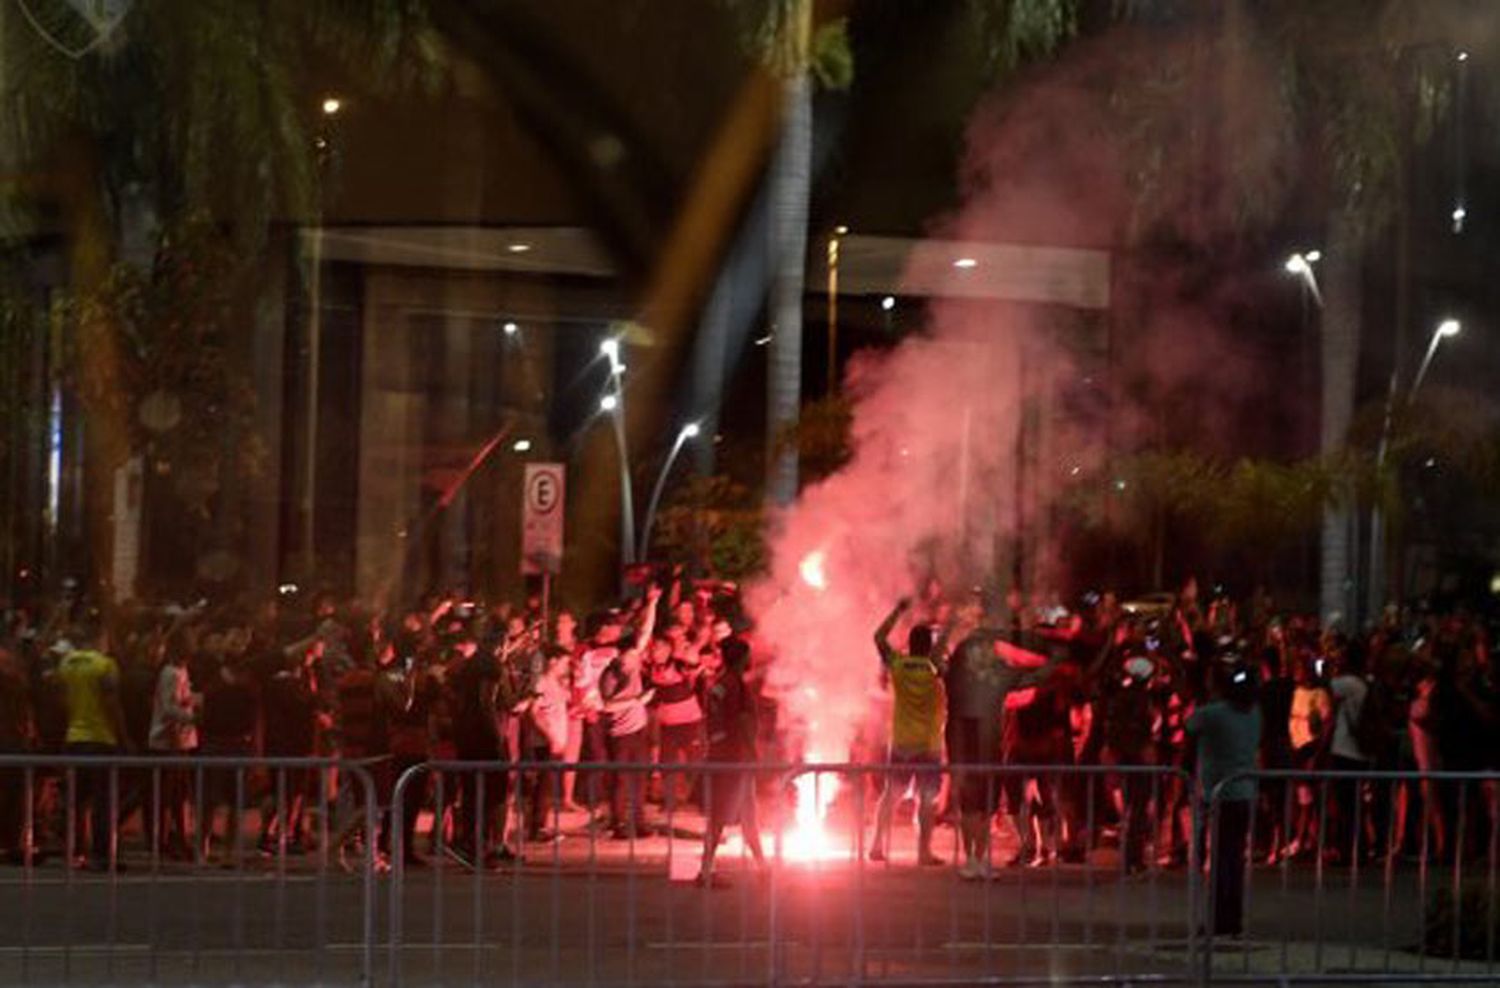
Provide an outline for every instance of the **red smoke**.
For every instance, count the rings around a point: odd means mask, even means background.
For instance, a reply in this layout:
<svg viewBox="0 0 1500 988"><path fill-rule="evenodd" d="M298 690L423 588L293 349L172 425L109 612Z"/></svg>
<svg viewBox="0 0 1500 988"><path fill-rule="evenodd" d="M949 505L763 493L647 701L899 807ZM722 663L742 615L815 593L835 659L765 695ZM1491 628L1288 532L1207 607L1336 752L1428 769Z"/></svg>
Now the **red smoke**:
<svg viewBox="0 0 1500 988"><path fill-rule="evenodd" d="M1097 424L1073 421L1056 412L1059 392L1082 376L1090 343L1110 316L1039 304L934 296L925 311L925 328L888 353L861 355L848 368L845 386L855 403L852 459L841 472L807 489L776 525L769 576L750 591L749 606L774 657L767 682L793 732L804 734L807 760L843 760L881 705L873 629L892 604L935 574L951 587L980 583L996 589L1007 575L1009 539L1017 524L1046 531L1045 514L1064 474L1092 471L1106 455ZM1241 89L1270 76L1251 54L1235 56L1235 87L1194 87L1191 73L1212 66L1201 44L1151 42L1126 34L1085 46L979 111L970 127L963 179L967 192L962 210L934 226L934 240L1110 250L1112 258L1149 231L1203 238L1239 219L1223 174L1241 166L1257 168L1258 208L1273 213L1282 194L1285 121ZM1167 383L1206 374L1238 392L1230 336L1211 311L1155 284L1131 315L1150 348L1124 355L1147 375L1160 371ZM1129 102L1148 99L1163 104L1150 116L1182 131L1156 136L1185 143L1147 176L1136 150L1142 136L1121 123L1139 118ZM1216 121L1218 138L1227 143L1194 157L1185 138L1195 122ZM1124 438L1145 431L1117 394L1112 412ZM1018 426L1027 415L1026 433L1037 437L1017 488ZM982 268L952 270L951 279L998 277ZM1176 88L1154 86L1176 69L1189 74ZM1239 142L1248 148L1248 163L1232 158ZM1222 114L1206 104L1227 95Z"/></svg>

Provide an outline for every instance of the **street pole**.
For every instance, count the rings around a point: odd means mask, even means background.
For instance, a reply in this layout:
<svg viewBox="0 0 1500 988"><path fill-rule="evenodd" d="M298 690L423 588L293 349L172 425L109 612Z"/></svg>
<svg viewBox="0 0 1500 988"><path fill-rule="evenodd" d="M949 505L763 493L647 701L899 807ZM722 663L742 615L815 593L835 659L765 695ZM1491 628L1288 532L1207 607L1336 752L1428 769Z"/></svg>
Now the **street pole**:
<svg viewBox="0 0 1500 988"><path fill-rule="evenodd" d="M659 501L671 469L686 441L699 435L700 426L695 422L684 426L679 432L655 482L648 504L639 551L636 557L644 562L649 560L650 542Z"/></svg>
<svg viewBox="0 0 1500 988"><path fill-rule="evenodd" d="M840 243L840 237L848 232L848 227L839 225L827 242L828 341L827 395L834 396L838 391L837 331L837 319Z"/></svg>
<svg viewBox="0 0 1500 988"><path fill-rule="evenodd" d="M625 408L623 388L623 366L619 360L619 340L608 339L601 346L601 352L609 359L612 390L601 402L601 409L611 416L619 461L621 500L621 563L627 566L635 562L635 533L633 499L633 486L629 462L628 445L625 428Z"/></svg>
<svg viewBox="0 0 1500 988"><path fill-rule="evenodd" d="M1455 336L1461 331L1461 324L1458 320L1450 318L1444 320L1434 329L1424 356L1410 389L1402 400L1399 395L1399 363L1392 369L1384 412L1381 435L1378 443L1375 470L1377 487L1372 500L1371 515L1368 607L1373 621L1383 604L1383 589L1385 585L1384 558L1386 543L1385 520L1381 505L1380 482L1383 478L1398 404L1404 409L1414 401L1443 339Z"/></svg>

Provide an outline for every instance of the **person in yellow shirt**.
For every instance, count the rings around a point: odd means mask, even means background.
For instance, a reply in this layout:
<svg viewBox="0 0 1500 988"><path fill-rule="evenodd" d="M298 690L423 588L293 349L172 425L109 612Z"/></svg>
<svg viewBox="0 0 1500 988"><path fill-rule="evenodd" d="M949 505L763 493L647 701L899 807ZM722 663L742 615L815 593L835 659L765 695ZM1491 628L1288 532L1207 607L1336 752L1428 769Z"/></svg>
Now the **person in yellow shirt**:
<svg viewBox="0 0 1500 988"><path fill-rule="evenodd" d="M100 638L97 631L81 630L73 636L78 645L65 651L52 674L60 688L67 721L64 754L104 758L117 753L128 740L119 693L119 671L115 660L99 651ZM81 768L77 774L78 821L81 827L87 819L90 837L87 867L96 870L108 870L114 863L109 781L107 768Z"/></svg>
<svg viewBox="0 0 1500 988"><path fill-rule="evenodd" d="M911 603L903 598L875 632L875 643L891 685L893 705L889 766L876 810L876 827L868 857L873 861L884 861L889 853L889 832L894 801L901 789L914 779L918 795L918 862L923 865L940 865L944 862L933 853L931 845L935 821L935 800L940 787L945 702L942 671L938 663L947 634L935 643L932 625L923 623L911 627L905 652L898 652L889 643L890 634Z"/></svg>

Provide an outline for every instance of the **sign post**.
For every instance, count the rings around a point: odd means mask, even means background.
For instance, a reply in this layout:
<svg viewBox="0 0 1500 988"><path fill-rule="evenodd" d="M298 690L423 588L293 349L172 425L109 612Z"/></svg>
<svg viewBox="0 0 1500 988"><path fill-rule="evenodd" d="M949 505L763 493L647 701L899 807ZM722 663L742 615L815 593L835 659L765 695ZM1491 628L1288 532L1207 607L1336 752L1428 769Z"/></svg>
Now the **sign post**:
<svg viewBox="0 0 1500 988"><path fill-rule="evenodd" d="M524 470L521 569L522 575L540 575L542 579L542 633L544 641L550 639L550 588L552 577L560 573L564 548L566 467L558 463L528 463Z"/></svg>

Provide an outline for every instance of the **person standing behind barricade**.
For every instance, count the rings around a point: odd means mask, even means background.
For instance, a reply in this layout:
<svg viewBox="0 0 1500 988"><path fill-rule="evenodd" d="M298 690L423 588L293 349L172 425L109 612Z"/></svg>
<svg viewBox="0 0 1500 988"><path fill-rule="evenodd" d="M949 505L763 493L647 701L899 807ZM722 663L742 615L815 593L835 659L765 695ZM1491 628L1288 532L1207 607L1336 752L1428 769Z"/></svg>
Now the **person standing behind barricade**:
<svg viewBox="0 0 1500 988"><path fill-rule="evenodd" d="M253 757L256 752L256 730L259 711L259 697L242 649L231 649L224 662L204 686L201 726L202 754L213 757L231 757L242 760ZM226 849L234 854L241 825L243 791L238 780L247 777L247 772L242 767L207 771L205 775L205 790L202 807L203 818L198 825L203 859L209 858L219 807L228 807L228 819L224 840Z"/></svg>
<svg viewBox="0 0 1500 988"><path fill-rule="evenodd" d="M989 769L1001 763L1001 736L1004 702L1010 692L1042 683L1052 674L1061 657L1056 651L1047 659L1002 640L1008 632L992 627L981 627L972 632L956 649L949 661L945 681L949 709L946 733L949 757L958 788L964 861L958 872L965 879L989 878L990 821L998 805L1002 782Z"/></svg>
<svg viewBox="0 0 1500 988"><path fill-rule="evenodd" d="M1359 728L1370 692L1370 686L1364 675L1365 667L1363 647L1347 647L1339 658L1337 674L1330 679L1329 690L1334 702L1329 768L1338 772L1368 772L1371 768L1371 755L1361 748ZM1363 800L1364 780L1340 780L1333 786L1330 810L1332 831L1324 856L1332 863L1352 860L1356 836L1364 825ZM1362 845L1365 854L1371 852L1371 841L1363 840Z"/></svg>
<svg viewBox="0 0 1500 988"><path fill-rule="evenodd" d="M660 736L658 763L662 768L663 802L669 819L673 817L678 806L689 798L692 789L691 778L687 773L667 771L669 766L696 764L702 757L703 714L698 696L697 682L701 672L700 647L707 643L708 628L702 629L702 637L696 641L689 639L690 627L679 625L670 629L668 635L655 638L652 645L650 685L655 691L654 707Z"/></svg>
<svg viewBox="0 0 1500 988"><path fill-rule="evenodd" d="M391 777L394 785L407 771L429 759L432 728L433 696L438 686L424 657L418 655L419 647L416 637L404 630L395 634L391 641L393 660L386 672L391 688L387 695L391 705L387 713L388 732L392 759ZM414 849L415 829L429 781L425 773L412 778L403 790L401 812L403 862L408 865L419 865L423 862ZM434 815L435 821L441 821L441 808Z"/></svg>
<svg viewBox="0 0 1500 988"><path fill-rule="evenodd" d="M186 629L178 627L164 641L163 662L157 675L147 747L152 754L169 760L195 754L199 746L198 724L202 707L202 696L194 692L189 673L190 650ZM165 856L182 861L191 860L192 854L188 833L188 806L193 787L191 770L169 762L161 771L160 819L152 820L147 834L155 835L155 842ZM169 842L167 838L168 824L173 831Z"/></svg>
<svg viewBox="0 0 1500 988"><path fill-rule="evenodd" d="M560 801L562 780L555 766L563 761L567 743L570 688L568 680L571 653L554 645L545 649L543 666L520 710L524 716L521 732L522 742L522 761L533 766L525 773L523 799L523 838L528 841L545 841L555 839L561 835L549 829L549 823Z"/></svg>
<svg viewBox="0 0 1500 988"><path fill-rule="evenodd" d="M604 702L600 692L600 679L603 672L619 655L620 617L614 610L592 613L588 620L588 642L576 649L573 673L573 715L579 720L579 759L584 763L602 764L609 762L607 720L604 714ZM599 769L579 772L575 784L582 787L584 808L592 815L597 813L601 800L608 799L608 777Z"/></svg>
<svg viewBox="0 0 1500 988"><path fill-rule="evenodd" d="M105 759L129 748L119 690L119 671L116 661L99 650L103 634L97 626L82 626L69 636L78 647L69 647L52 674L61 687L67 721L63 754ZM108 769L101 768L78 769L76 789L78 829L89 831L88 855L84 865L91 870L104 871L115 865L110 790Z"/></svg>
<svg viewBox="0 0 1500 988"><path fill-rule="evenodd" d="M750 647L741 637L730 637L719 641L717 656L709 661L700 687L705 714L708 765L732 766L752 764L757 761L757 723L756 700L744 676L750 664ZM739 824L744 842L761 872L768 868L759 832L754 770L730 767L707 773L704 791L707 815L702 864L697 882L702 887L723 888L728 883L714 871L715 858L726 826Z"/></svg>
<svg viewBox="0 0 1500 988"><path fill-rule="evenodd" d="M562 608L553 619L552 645L568 653L569 669L567 679L569 686L568 715L568 731L562 760L571 765L577 765L583 750L585 715L577 685L579 674L579 664L584 648L577 636L577 619L571 611ZM578 773L575 769L570 769L562 775L562 810L567 811L582 810L574 798Z"/></svg>
<svg viewBox="0 0 1500 988"><path fill-rule="evenodd" d="M1187 735L1196 748L1199 823L1213 828L1209 838L1213 853L1209 871L1211 932L1217 936L1238 936L1241 932L1251 808L1256 795L1256 780L1248 775L1255 770L1262 730L1256 674L1250 666L1238 662L1225 666L1222 699L1201 706L1187 719Z"/></svg>
<svg viewBox="0 0 1500 988"><path fill-rule="evenodd" d="M516 857L504 843L505 815L509 766L499 764L503 757L503 711L508 711L517 698L508 693L510 681L496 653L482 648L470 637L459 643L460 654L464 656L450 676L453 734L458 761L491 764L486 768L464 768L460 774L461 802L454 841L447 846L450 854L470 868L480 868L515 861Z"/></svg>
<svg viewBox="0 0 1500 988"><path fill-rule="evenodd" d="M877 805L875 830L868 855L871 861L884 861L888 855L891 818L898 789L914 781L918 792L918 864L936 867L944 863L931 849L935 820L935 799L941 783L944 706L941 654L947 639L935 644L932 626L921 622L909 629L906 653L896 651L889 643L889 635L912 602L904 597L875 631L875 645L891 685L893 708L887 771Z"/></svg>
<svg viewBox="0 0 1500 988"><path fill-rule="evenodd" d="M629 646L618 650L618 654L599 676L599 693L603 702L610 763L622 767L614 770L611 788L611 837L617 840L631 839L646 832L643 803L645 774L649 771L648 722L647 706L655 694L644 685L643 660L655 629L657 603L661 596L660 587L653 585L647 590L646 602L634 640ZM620 641L621 628L617 625L604 631L607 640Z"/></svg>
<svg viewBox="0 0 1500 988"><path fill-rule="evenodd" d="M262 699L264 750L267 757L282 759L311 759L315 749L319 707L316 678L312 672L317 650L310 645L302 652L272 654L270 675L265 678ZM304 853L304 807L315 775L309 768L274 769L268 800L273 804L271 812L263 811L258 849L265 855Z"/></svg>
<svg viewBox="0 0 1500 988"><path fill-rule="evenodd" d="M338 805L342 814L335 827L334 845L342 856L347 839L358 830L366 842L380 841L374 858L378 867L385 867L389 848L388 829L380 823L389 801L390 779L388 715L395 702L391 697L394 687L377 667L367 635L362 631L349 639L349 665L336 681L337 734L341 758L362 763L373 784L373 791L366 792L356 771L340 770ZM366 799L375 799L378 833L364 833ZM387 647L383 656L388 659L391 653Z"/></svg>
<svg viewBox="0 0 1500 988"><path fill-rule="evenodd" d="M1155 763L1153 736L1154 709L1151 684L1157 671L1155 663L1141 651L1128 648L1121 661L1106 657L1097 684L1104 762L1108 764L1136 770L1122 772L1119 779L1122 813L1120 846L1125 874L1134 874L1146 868L1145 850L1150 828L1151 777L1137 770Z"/></svg>
<svg viewBox="0 0 1500 988"><path fill-rule="evenodd" d="M21 656L4 637L0 637L0 754L20 755L32 752L36 739L31 697L31 685ZM35 854L26 843L30 835L25 832L26 800L30 794L24 771L18 768L0 770L0 859L13 865L35 860ZM0 628L0 635L5 635L8 629Z"/></svg>
<svg viewBox="0 0 1500 988"><path fill-rule="evenodd" d="M1294 686L1289 722L1289 733L1292 746L1292 767L1298 771L1311 772L1322 769L1329 735L1332 729L1332 699L1326 687L1326 661L1303 648L1293 664ZM1298 779L1295 784L1297 813L1291 841L1283 851L1283 857L1296 858L1314 851L1319 837L1317 826L1316 788L1310 779Z"/></svg>

